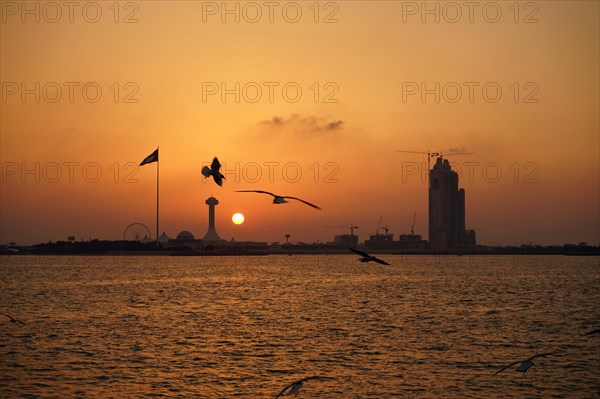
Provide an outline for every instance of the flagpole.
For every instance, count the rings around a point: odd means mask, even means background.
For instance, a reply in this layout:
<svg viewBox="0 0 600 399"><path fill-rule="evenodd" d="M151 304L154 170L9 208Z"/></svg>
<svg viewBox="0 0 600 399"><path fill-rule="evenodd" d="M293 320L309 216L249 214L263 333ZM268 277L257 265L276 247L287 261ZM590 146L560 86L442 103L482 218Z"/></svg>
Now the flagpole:
<svg viewBox="0 0 600 399"><path fill-rule="evenodd" d="M157 145L157 153L158 157L157 162L157 187L156 198L157 202L156 207L156 246L158 249L159 245L159 167L160 155L158 152L159 147Z"/></svg>

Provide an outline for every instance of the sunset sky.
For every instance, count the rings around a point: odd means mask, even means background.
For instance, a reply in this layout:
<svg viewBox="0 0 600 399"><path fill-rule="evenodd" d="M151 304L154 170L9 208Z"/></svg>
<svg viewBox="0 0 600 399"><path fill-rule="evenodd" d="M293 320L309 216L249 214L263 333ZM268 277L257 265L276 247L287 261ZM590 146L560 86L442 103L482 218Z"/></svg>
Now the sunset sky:
<svg viewBox="0 0 600 399"><path fill-rule="evenodd" d="M357 224L361 241L374 234L380 217L395 235L408 232L416 211L415 232L427 238L427 182L418 175L426 169L426 157L395 150L465 152L475 154L447 158L461 167L460 186L466 189L466 226L477 230L479 244L554 244L587 242L596 246L600 243L599 2L591 1L509 2L481 2L472 11L458 3L427 3L440 14L425 14L421 2L357 1L315 2L273 2L272 9L262 3L228 2L229 15L223 2L161 1L78 3L71 12L36 2L23 3L2 1L0 40L1 107L0 112L2 177L0 199L0 242L25 244L78 238L121 239L126 226L136 221L146 224L155 235L156 163L134 168L160 145L160 230L173 237L184 229L201 239L208 226L206 199L213 194L220 202L216 209L217 231L225 239L283 242L289 232L292 241L325 242L346 231L324 226ZM255 189L301 197L324 208L321 212L299 203L274 206L268 196L234 192ZM222 188L203 178L199 170L216 155L224 166L226 181ZM237 227L230 220L236 211L246 215L245 223Z"/></svg>

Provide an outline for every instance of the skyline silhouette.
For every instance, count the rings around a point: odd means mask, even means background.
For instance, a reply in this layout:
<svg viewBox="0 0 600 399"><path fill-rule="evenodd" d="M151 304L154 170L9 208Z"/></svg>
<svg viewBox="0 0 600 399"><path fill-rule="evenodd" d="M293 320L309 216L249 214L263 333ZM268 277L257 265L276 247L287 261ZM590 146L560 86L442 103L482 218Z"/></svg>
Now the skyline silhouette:
<svg viewBox="0 0 600 399"><path fill-rule="evenodd" d="M462 244L463 240L467 240L469 246L476 242L475 235L475 229L470 230L468 229L465 230L465 223L464 221L465 215L469 213L467 211L469 207L465 208L464 193L464 189L458 190L458 194L461 194L463 199L461 201L457 200L446 201L446 206L456 207L456 206L460 207L453 211L446 210L446 218L450 218L444 222L436 217L437 216L432 217L432 209L441 209L439 205L434 207L435 202L432 196L432 189L433 188L429 187L429 209L424 213L427 215L427 219L421 223L426 225L426 226L418 226L417 229L424 227L426 229L418 231L421 235L425 235L429 234L429 242L432 243L432 222L435 230L437 225L443 225L449 223L451 223L447 225L454 225L458 229L456 233L452 233L450 236L446 235L444 240L449 240L447 244L430 244L434 247L441 249L445 248L446 246L459 248L465 244ZM481 241L477 240L477 243L483 245L495 246L496 245L511 245L532 244L549 245L572 244L578 244L584 242L590 245L598 245L597 243L584 241L583 240L579 241L578 240L562 242L547 242L545 243L532 240L516 241L512 242L508 241L503 243L495 242L497 241ZM454 170L450 169L458 164L452 162L449 164L447 159L441 157L437 157L436 162L430 171L432 177L433 176L441 176L439 171L437 172L435 171L442 166L437 166L440 160L444 162L446 167L454 176L455 186L457 186L458 182L459 176ZM309 233L303 237L310 237L305 241L313 242L326 241L322 239L324 229L322 229L322 226L316 226L314 229L308 228ZM229 231L234 235L236 231L243 230L240 226L234 226L232 229L231 226L227 226L227 220L230 215L222 215L220 219L223 219L223 226L229 227ZM275 199L274 201L276 201L277 196L269 192L261 190L232 190L235 192L253 192L264 193L272 195ZM24 245L36 244L40 242L55 241L59 241L65 237L57 237L54 239L45 239L38 242L31 242L23 244L19 243L19 244ZM371 235L374 233L376 228L375 225L368 222L361 224L365 225L372 225L373 227L371 230L363 231L363 235ZM97 237L94 233L90 233L86 236L97 238L108 239L115 239L114 234L109 235L109 237ZM284 197L282 198L287 198L296 199L309 205L315 208L320 209L320 208L312 204L300 199L296 197ZM247 236L246 234L245 239L249 240L253 240L254 238L251 231L248 231ZM206 222L199 218L198 223L199 228L201 229L204 227L200 227ZM257 239L257 241L279 241L279 239L272 238L265 240ZM399 234L407 234L407 230L400 227ZM475 201L478 199L473 199L473 203L471 205L475 208L477 208L479 204ZM5 245L11 242L17 242L13 240L4 240L1 244ZM230 204L230 209L245 209L242 207L236 207ZM206 184L206 181L199 183L200 187L204 188ZM241 183L237 183L234 181L231 185L236 187L241 185ZM435 183L441 177L437 177L433 180L437 188L438 183ZM246 211L245 213L252 215L255 208L250 211ZM148 159L155 155L156 151L152 154L146 159ZM232 173L236 171L234 170L232 171L225 171L225 173ZM414 224L410 227L412 231L414 228ZM311 237L321 237L321 239L317 238L312 239ZM376 211L374 211L370 214L374 215ZM364 216L361 216L362 220L365 220ZM466 184L468 187L469 183L467 180ZM167 222L168 226L173 224ZM411 175L415 174L411 170ZM427 184L429 184L429 179L427 179ZM426 227L428 223L429 223L429 228ZM439 221L435 222L434 223L434 219ZM451 183L448 188L453 185ZM227 191L222 192L227 194ZM461 231L461 227L463 232L459 233ZM236 203L240 203L237 200ZM420 218L421 221L424 218ZM177 227L181 229L181 226ZM311 230L313 233L311 236ZM415 214L414 212L416 219L416 211ZM443 169L439 169L440 171ZM212 192L213 190L209 190ZM442 215L442 219L444 218ZM390 218L386 218L386 220ZM188 224L188 228L190 227ZM454 204L456 205L449 205ZM157 211L158 214L158 208ZM459 239L460 236L460 242Z"/></svg>
<svg viewBox="0 0 600 399"><path fill-rule="evenodd" d="M290 230L299 241L329 240L330 233L314 226L359 224L362 237L375 230L380 214L396 234L408 233L412 214L418 214L415 230L427 238L427 156L394 152L400 150L474 153L450 159L470 200L465 217L481 243L509 245L533 241L542 245L585 242L600 243L598 124L598 3L545 3L533 19L531 10L503 7L501 20L491 23L480 15L473 23L463 20L451 24L440 16L411 14L405 1L371 9L362 2L346 2L313 18L315 10L305 9L301 20L294 23L281 19L252 23L232 15L204 14L202 3L186 3L171 9L170 23L164 20L162 5L150 2L116 16L108 7L97 22L63 20L36 23L33 15L7 14L2 24L1 177L0 241L30 244L73 236L118 239L124 225L138 220L150 226L154 235L153 168L136 166L158 144L161 148L161 230L173 234L198 219L198 231L205 230L198 202L213 194L219 198L223 221L238 211L250 217L241 227L221 222L223 237L276 241ZM261 198L235 198L233 190L254 189L294 195L321 206L321 215L293 206L294 212L261 206ZM198 171L217 154L228 191L206 181ZM122 19L134 13L138 22ZM333 12L337 21L323 22ZM220 38L204 44L206 36ZM167 28L175 20L177 29Z"/></svg>

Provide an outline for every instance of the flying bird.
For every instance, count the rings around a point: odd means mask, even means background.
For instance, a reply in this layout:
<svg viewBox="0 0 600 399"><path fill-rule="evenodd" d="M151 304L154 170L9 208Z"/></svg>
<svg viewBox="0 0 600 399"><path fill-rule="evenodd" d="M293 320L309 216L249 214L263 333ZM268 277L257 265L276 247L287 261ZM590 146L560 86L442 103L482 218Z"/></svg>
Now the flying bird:
<svg viewBox="0 0 600 399"><path fill-rule="evenodd" d="M9 315L8 314L0 313L1 314L9 318L11 323L20 323L24 325L25 325L25 323L17 319L16 319Z"/></svg>
<svg viewBox="0 0 600 399"><path fill-rule="evenodd" d="M299 201L303 203L316 209L321 210L321 208L313 204L301 199L296 197L286 196L281 196L274 194L270 192L259 190L240 190L235 192L250 192L266 194L270 195L274 197L273 204L281 204L289 202L285 199L290 199Z"/></svg>
<svg viewBox="0 0 600 399"><path fill-rule="evenodd" d="M212 162L211 167L204 166L201 171L204 176L208 178L208 177L212 176L216 184L222 187L223 183L223 179L226 177L220 173L221 164L216 156Z"/></svg>
<svg viewBox="0 0 600 399"><path fill-rule="evenodd" d="M380 264L386 265L390 265L390 264L376 257L370 255L365 252L351 248L348 249L361 256L363 257L360 259L358 259L362 262L368 262L373 261Z"/></svg>
<svg viewBox="0 0 600 399"><path fill-rule="evenodd" d="M554 353L543 353L541 354L537 354L526 359L522 360L516 361L504 367L495 373L494 375L496 375L505 370L515 365L520 363L519 367L515 370L518 372L522 372L525 373L530 367L534 366L533 359L539 357L543 357L551 355L554 355Z"/></svg>
<svg viewBox="0 0 600 399"><path fill-rule="evenodd" d="M284 396L289 396L293 395L297 396L304 382L311 380L332 380L335 378L327 377L315 376L311 376L296 381L290 384L283 389L280 393L275 396L276 399L283 395Z"/></svg>

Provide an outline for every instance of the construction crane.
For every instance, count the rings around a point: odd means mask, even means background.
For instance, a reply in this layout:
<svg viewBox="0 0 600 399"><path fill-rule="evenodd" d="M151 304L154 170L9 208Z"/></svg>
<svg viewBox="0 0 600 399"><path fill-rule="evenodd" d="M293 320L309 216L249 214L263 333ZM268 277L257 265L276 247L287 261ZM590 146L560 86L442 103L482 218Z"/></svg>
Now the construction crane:
<svg viewBox="0 0 600 399"><path fill-rule="evenodd" d="M387 225L383 226L382 228L385 232L386 237L388 234L389 229Z"/></svg>
<svg viewBox="0 0 600 399"><path fill-rule="evenodd" d="M414 235L414 228L416 220L416 211L414 214L412 223L411 228L411 235Z"/></svg>
<svg viewBox="0 0 600 399"><path fill-rule="evenodd" d="M430 164L431 158L436 157L443 157L449 155L453 156L456 155L468 155L475 154L472 152L452 152L448 154L445 154L444 151L431 152L430 150L425 151L427 152L419 151L412 151L396 150L396 152L408 153L419 154L423 154L427 155L428 161L428 171L432 170L431 169Z"/></svg>
<svg viewBox="0 0 600 399"><path fill-rule="evenodd" d="M382 218L382 216L380 216L380 217L376 231L376 235L378 236L379 234L379 230L381 226Z"/></svg>
<svg viewBox="0 0 600 399"><path fill-rule="evenodd" d="M358 229L359 227L352 224L348 226L326 226L324 227L333 228L349 228L350 230L351 235L354 235L354 229Z"/></svg>

